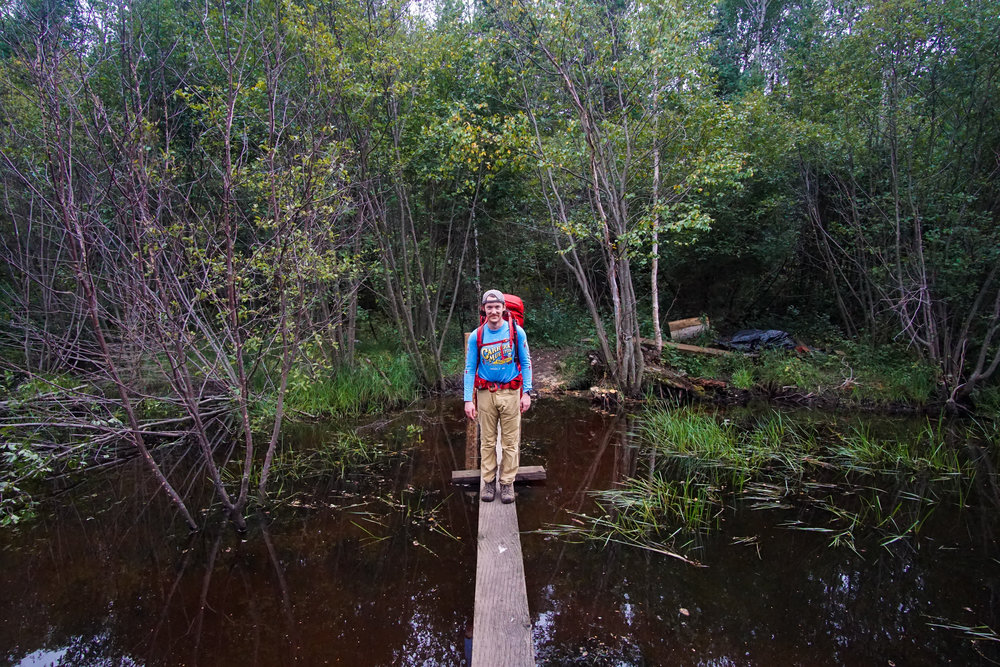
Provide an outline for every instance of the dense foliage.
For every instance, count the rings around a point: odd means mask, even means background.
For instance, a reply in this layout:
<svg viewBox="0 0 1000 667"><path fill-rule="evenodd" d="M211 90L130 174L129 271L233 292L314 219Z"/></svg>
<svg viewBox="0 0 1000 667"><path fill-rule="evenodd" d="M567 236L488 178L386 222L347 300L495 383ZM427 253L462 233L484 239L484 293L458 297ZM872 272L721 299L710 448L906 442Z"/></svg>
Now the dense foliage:
<svg viewBox="0 0 1000 667"><path fill-rule="evenodd" d="M38 418L73 425L70 436L38 435L56 452L66 438L116 438L133 444L190 524L194 524L146 443L184 436L199 445L223 506L240 517L254 479L263 495L288 396L302 409L304 386L366 362L356 343L377 340L407 357L421 385L442 386L461 332L474 324L477 294L493 286L584 315L614 381L631 394L640 391L643 367L639 337L659 338L662 320L705 313L719 324L809 325L855 338L899 342L939 369L944 398L960 402L993 377L1000 361L1000 240L998 234L1000 147L1000 16L990 0L721 0L715 4L684 0L353 2L139 0L133 3L18 0L0 8L0 179L3 183L0 345L8 383L41 382L53 396ZM240 437L241 479L227 485L211 453L234 432ZM266 433L263 472L255 472L255 434ZM47 384L46 378L69 374L82 384Z"/></svg>

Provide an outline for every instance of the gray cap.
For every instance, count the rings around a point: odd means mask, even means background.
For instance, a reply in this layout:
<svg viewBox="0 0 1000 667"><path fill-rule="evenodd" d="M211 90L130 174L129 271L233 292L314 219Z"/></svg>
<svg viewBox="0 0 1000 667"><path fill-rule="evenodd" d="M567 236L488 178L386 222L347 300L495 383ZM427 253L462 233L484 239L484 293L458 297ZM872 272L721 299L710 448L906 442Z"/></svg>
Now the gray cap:
<svg viewBox="0 0 1000 667"><path fill-rule="evenodd" d="M483 295L481 303L484 305L489 302L498 302L505 305L505 296L498 290L492 289L486 291Z"/></svg>

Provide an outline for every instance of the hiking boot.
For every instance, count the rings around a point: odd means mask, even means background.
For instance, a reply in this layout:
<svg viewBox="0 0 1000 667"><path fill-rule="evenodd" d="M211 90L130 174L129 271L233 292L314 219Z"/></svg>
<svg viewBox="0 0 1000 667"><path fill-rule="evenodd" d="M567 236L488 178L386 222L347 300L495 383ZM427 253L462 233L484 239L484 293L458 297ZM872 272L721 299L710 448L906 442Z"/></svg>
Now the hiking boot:
<svg viewBox="0 0 1000 667"><path fill-rule="evenodd" d="M496 485L494 480L490 482L484 483L481 492L481 502L491 502L495 499Z"/></svg>
<svg viewBox="0 0 1000 667"><path fill-rule="evenodd" d="M513 484L500 484L500 489L501 501L506 504L513 503L515 499Z"/></svg>

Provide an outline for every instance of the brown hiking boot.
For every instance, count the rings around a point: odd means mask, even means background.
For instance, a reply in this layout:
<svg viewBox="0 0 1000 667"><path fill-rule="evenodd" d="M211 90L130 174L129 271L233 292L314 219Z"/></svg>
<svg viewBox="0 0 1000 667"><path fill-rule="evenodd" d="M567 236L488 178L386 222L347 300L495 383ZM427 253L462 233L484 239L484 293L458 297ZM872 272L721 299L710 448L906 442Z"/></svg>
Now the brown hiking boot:
<svg viewBox="0 0 1000 667"><path fill-rule="evenodd" d="M481 502L491 502L495 499L496 486L496 482L494 481L484 483L481 492Z"/></svg>
<svg viewBox="0 0 1000 667"><path fill-rule="evenodd" d="M513 503L515 499L513 484L500 484L500 489L501 501L506 504Z"/></svg>

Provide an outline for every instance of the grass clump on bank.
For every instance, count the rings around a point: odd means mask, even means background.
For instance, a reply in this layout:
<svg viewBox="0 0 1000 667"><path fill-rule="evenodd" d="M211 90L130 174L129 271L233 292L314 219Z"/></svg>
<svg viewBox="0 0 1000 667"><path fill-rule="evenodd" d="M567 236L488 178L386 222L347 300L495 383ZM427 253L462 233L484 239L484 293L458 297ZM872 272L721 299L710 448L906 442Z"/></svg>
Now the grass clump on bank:
<svg viewBox="0 0 1000 667"><path fill-rule="evenodd" d="M900 403L922 406L938 397L939 371L931 364L918 360L909 351L894 346L837 341L828 346L828 350L799 353L783 350L765 350L755 355L704 356L685 353L669 347L664 348L663 361L693 376L726 380L738 389L772 393L794 389L810 394L877 404Z"/></svg>
<svg viewBox="0 0 1000 667"><path fill-rule="evenodd" d="M788 420L779 413L774 413L747 428L726 419L721 420L686 407L662 408L648 409L640 422L640 436L658 451L672 457L694 458L704 465L718 466L741 471L756 471L772 465L798 470L797 459L815 449L815 439L794 429Z"/></svg>
<svg viewBox="0 0 1000 667"><path fill-rule="evenodd" d="M289 411L314 416L353 416L381 411L414 400L418 397L418 381L412 364L407 356L383 351L359 356L356 365L335 367L311 376L302 369L293 369L290 376L286 400Z"/></svg>
<svg viewBox="0 0 1000 667"><path fill-rule="evenodd" d="M704 463L757 473L770 469L778 472L798 474L812 466L849 473L882 474L929 472L956 475L972 475L972 465L961 453L946 429L944 421L932 422L928 419L918 432L899 435L878 435L871 426L862 423L822 434L817 428L794 423L789 417L775 412L748 423L739 423L685 407L655 407L648 408L640 423L640 433L646 445L669 457L696 457Z"/></svg>

